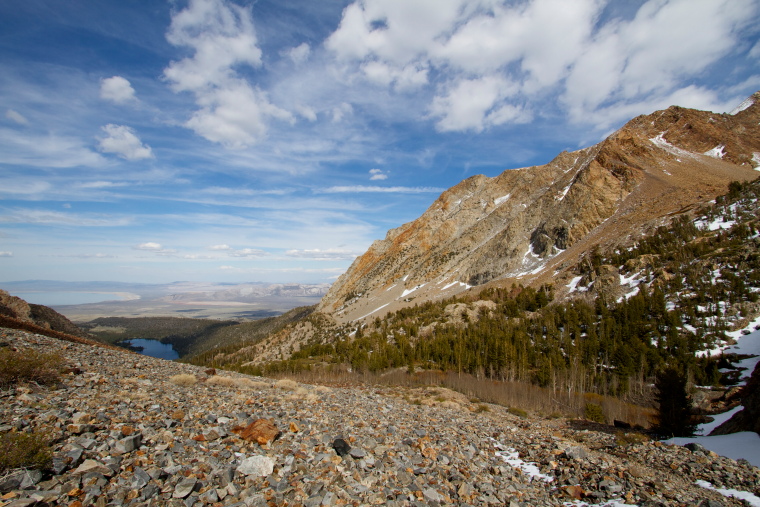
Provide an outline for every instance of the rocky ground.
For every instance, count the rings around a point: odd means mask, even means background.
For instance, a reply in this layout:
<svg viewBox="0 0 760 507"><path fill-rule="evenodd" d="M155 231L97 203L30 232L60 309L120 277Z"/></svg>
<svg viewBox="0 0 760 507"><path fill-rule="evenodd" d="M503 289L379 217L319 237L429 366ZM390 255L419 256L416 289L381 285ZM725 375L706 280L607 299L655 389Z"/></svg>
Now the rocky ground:
<svg viewBox="0 0 760 507"><path fill-rule="evenodd" d="M55 438L53 471L13 471L0 478L0 507L16 507L32 505L239 506L290 505L319 506L344 505L474 505L555 506L570 502L698 506L743 505L742 501L696 485L697 481L760 495L760 470L743 461L736 462L701 449L663 445L634 434L593 429L580 421L525 419L509 414L504 407L480 405L441 390L431 403L410 403L413 394L400 388L376 387L343 388L303 385L224 372L214 375L198 367L11 330L0 330L0 341L13 348L59 351L73 370L56 386L17 385L0 392L0 433L45 430Z"/></svg>

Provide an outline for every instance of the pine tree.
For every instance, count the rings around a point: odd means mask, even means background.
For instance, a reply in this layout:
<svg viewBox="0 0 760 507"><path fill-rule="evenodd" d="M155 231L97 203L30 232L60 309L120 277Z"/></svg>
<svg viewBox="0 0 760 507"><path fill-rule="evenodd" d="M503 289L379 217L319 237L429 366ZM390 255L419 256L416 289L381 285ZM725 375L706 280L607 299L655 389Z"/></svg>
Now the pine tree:
<svg viewBox="0 0 760 507"><path fill-rule="evenodd" d="M678 369L672 366L664 369L657 375L655 383L656 397L659 406L655 430L662 435L672 437L681 437L694 435L695 425L692 421L689 401L686 388L686 376Z"/></svg>

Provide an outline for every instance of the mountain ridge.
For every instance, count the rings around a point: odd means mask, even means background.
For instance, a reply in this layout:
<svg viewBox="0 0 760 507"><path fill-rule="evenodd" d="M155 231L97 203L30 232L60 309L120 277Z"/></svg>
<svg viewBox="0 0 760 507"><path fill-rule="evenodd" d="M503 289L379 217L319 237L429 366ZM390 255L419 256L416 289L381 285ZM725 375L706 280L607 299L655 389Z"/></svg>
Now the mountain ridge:
<svg viewBox="0 0 760 507"><path fill-rule="evenodd" d="M562 152L546 165L508 170L492 178L476 174L447 190L417 219L389 231L384 239L375 241L332 286L317 309L343 323L378 316L417 302L444 298L492 281L539 284L564 275L563 269L577 261L581 253L599 244L610 244L634 237L666 217L715 198L734 180L746 181L757 176L752 166L760 165L760 92L750 97L752 104L733 115L692 110L677 106L635 118L599 144L572 152Z"/></svg>

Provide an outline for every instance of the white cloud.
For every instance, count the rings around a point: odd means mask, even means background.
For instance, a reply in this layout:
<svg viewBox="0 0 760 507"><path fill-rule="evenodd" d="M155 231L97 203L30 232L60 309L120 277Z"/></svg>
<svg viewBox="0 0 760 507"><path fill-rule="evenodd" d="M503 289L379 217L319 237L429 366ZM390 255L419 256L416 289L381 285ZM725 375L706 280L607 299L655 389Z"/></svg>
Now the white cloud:
<svg viewBox="0 0 760 507"><path fill-rule="evenodd" d="M342 260L353 261L359 254L357 253L339 249L328 249L324 250L316 249L309 249L303 250L293 249L285 252L285 255L301 259L309 259L319 261L331 261Z"/></svg>
<svg viewBox="0 0 760 507"><path fill-rule="evenodd" d="M370 176L370 180L376 181L379 180L386 180L388 176L388 174L379 169L371 169L369 172Z"/></svg>
<svg viewBox="0 0 760 507"><path fill-rule="evenodd" d="M224 0L192 0L187 8L174 14L171 25L167 33L167 40L175 46L192 48L194 55L171 63L163 72L175 92L189 91L195 94L197 105L201 108L184 124L201 136L229 148L245 148L259 141L266 135L268 121L274 118L293 122L293 115L269 102L267 94L252 86L235 71L236 66L247 65L255 68L260 66L262 53L258 46L250 10Z"/></svg>
<svg viewBox="0 0 760 507"><path fill-rule="evenodd" d="M275 118L289 121L293 119L291 114L271 104L265 93L252 87L242 80L235 79L227 82L225 86L200 94L197 102L202 108L194 113L186 125L204 138L232 149L242 149L254 144L266 135L268 119Z"/></svg>
<svg viewBox="0 0 760 507"><path fill-rule="evenodd" d="M221 244L219 245L214 245L208 248L211 250L216 251L221 251L230 250L232 249L229 245L225 244Z"/></svg>
<svg viewBox="0 0 760 507"><path fill-rule="evenodd" d="M5 117L20 125L26 126L29 125L28 119L16 111L11 109L8 109L5 114Z"/></svg>
<svg viewBox="0 0 760 507"><path fill-rule="evenodd" d="M568 77L563 98L572 120L579 122L598 122L600 118L615 121L643 112L649 103L667 101L680 96L693 94L699 87L682 84L685 78L697 75L728 52L736 45L740 28L758 14L758 3L751 0L694 1L688 0L655 1L651 0L642 6L632 20L611 22L596 33L576 60ZM704 95L699 102L704 103Z"/></svg>
<svg viewBox="0 0 760 507"><path fill-rule="evenodd" d="M357 76L400 92L416 92L427 86L436 91L427 108L439 131L482 131L497 125L524 123L556 105L544 102L559 96L559 103L571 120L608 128L608 121L619 121L632 111L634 116L646 111L646 105L679 95L680 88L688 95L699 86L686 84L739 45L739 33L759 16L760 4L755 0L645 0L631 18L611 17L600 19L609 7L605 0L530 0L511 3L504 0L357 0L344 9L340 25L325 41L325 46L346 69L347 83L353 83ZM760 54L759 44L750 50L750 57Z"/></svg>
<svg viewBox="0 0 760 507"><path fill-rule="evenodd" d="M35 179L3 178L5 179L0 179L0 193L16 195L40 195L50 190L53 186L48 182Z"/></svg>
<svg viewBox="0 0 760 507"><path fill-rule="evenodd" d="M523 122L529 119L529 114L518 107L503 103L504 99L517 92L517 87L500 76L486 76L482 78L460 81L444 96L435 97L430 109L431 115L440 118L436 126L439 131L459 131L472 130L479 132L490 126L502 124L511 121L518 123Z"/></svg>
<svg viewBox="0 0 760 507"><path fill-rule="evenodd" d="M317 120L317 115L316 111L312 108L307 106L300 105L295 107L295 111L302 117L309 121L313 122Z"/></svg>
<svg viewBox="0 0 760 507"><path fill-rule="evenodd" d="M233 257L260 257L269 255L267 252L259 249L244 248L239 250L233 250L229 252L229 255Z"/></svg>
<svg viewBox="0 0 760 507"><path fill-rule="evenodd" d="M399 186L391 187L369 186L355 185L353 186L334 186L319 190L315 190L316 193L403 193L407 194L428 193L441 193L446 189L433 187L403 187Z"/></svg>
<svg viewBox="0 0 760 507"><path fill-rule="evenodd" d="M108 124L101 128L108 136L99 139L99 150L105 153L113 153L120 157L130 161L153 158L151 147L142 144L132 128L122 125Z"/></svg>
<svg viewBox="0 0 760 507"><path fill-rule="evenodd" d="M118 104L124 103L135 99L135 91L128 80L120 76L113 76L113 77L101 79L100 97L105 100L111 101Z"/></svg>
<svg viewBox="0 0 760 507"><path fill-rule="evenodd" d="M286 52L287 56L297 65L304 63L308 58L311 52L309 44L304 42L298 46L292 48Z"/></svg>
<svg viewBox="0 0 760 507"><path fill-rule="evenodd" d="M335 124L341 122L344 118L353 114L353 107L348 103L344 102L332 109L332 120Z"/></svg>
<svg viewBox="0 0 760 507"><path fill-rule="evenodd" d="M132 249L155 253L161 255L170 255L174 254L178 251L174 249L165 248L162 244L155 242L147 242L136 245Z"/></svg>
<svg viewBox="0 0 760 507"><path fill-rule="evenodd" d="M0 257L13 257L13 253L9 251L0 251Z"/></svg>
<svg viewBox="0 0 760 507"><path fill-rule="evenodd" d="M0 151L4 154L3 163L52 168L69 168L81 166L94 167L100 167L106 164L105 159L85 146L81 139L72 137L53 134L43 135L24 135L14 129L0 129Z"/></svg>
<svg viewBox="0 0 760 507"><path fill-rule="evenodd" d="M145 243L139 244L134 247L134 248L138 250L155 251L159 251L163 249L162 245L159 243L151 242L147 242Z"/></svg>
<svg viewBox="0 0 760 507"><path fill-rule="evenodd" d="M117 217L108 215L92 213L84 214L68 213L39 209L17 208L18 209L8 210L6 214L0 216L0 222L13 223L39 224L54 225L67 225L89 227L118 227L132 224L132 219L128 217Z"/></svg>

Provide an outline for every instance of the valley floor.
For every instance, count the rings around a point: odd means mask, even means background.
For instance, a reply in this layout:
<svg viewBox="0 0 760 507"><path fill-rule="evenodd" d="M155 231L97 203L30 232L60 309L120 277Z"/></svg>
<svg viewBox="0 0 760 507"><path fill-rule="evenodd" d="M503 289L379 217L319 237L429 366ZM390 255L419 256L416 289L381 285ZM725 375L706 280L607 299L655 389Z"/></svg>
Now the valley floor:
<svg viewBox="0 0 760 507"><path fill-rule="evenodd" d="M699 448L675 447L585 421L515 417L505 407L477 404L442 391L431 392L431 403L410 404L403 388L374 387L342 388L304 385L225 372L212 376L201 368L115 350L67 342L14 330L0 330L0 340L15 348L61 352L65 363L80 370L64 376L57 386L18 385L1 390L0 433L44 431L55 438L54 473L12 472L0 477L0 507L26 507L42 501L52 505L164 505L189 506L222 505L254 506L275 505L477 505L548 506L574 504L637 505L745 505L740 500L720 494L743 490L754 503L760 495L760 470L744 460L736 461ZM247 441L233 429L259 419L270 419L282 435L265 445ZM340 437L351 446L338 454L333 444Z"/></svg>

